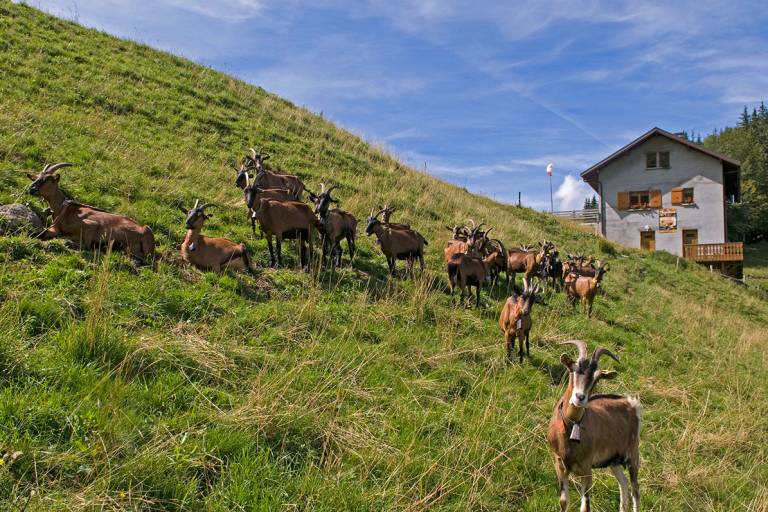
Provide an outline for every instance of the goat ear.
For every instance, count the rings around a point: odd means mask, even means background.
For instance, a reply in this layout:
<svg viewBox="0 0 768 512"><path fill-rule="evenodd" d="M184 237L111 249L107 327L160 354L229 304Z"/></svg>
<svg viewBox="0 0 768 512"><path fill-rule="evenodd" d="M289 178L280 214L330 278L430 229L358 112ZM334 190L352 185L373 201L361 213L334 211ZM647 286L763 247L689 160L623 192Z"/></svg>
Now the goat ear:
<svg viewBox="0 0 768 512"><path fill-rule="evenodd" d="M610 370L603 370L601 369L599 373L599 378L602 380L611 380L615 378L618 375L616 371Z"/></svg>
<svg viewBox="0 0 768 512"><path fill-rule="evenodd" d="M214 214L204 214L204 218L206 219L210 219L213 215Z"/></svg>
<svg viewBox="0 0 768 512"><path fill-rule="evenodd" d="M58 183L60 179L60 175L58 174L54 174L52 178L54 181Z"/></svg>
<svg viewBox="0 0 768 512"><path fill-rule="evenodd" d="M183 212L185 215L189 213L189 211L185 208L181 206L178 206L179 210Z"/></svg>
<svg viewBox="0 0 768 512"><path fill-rule="evenodd" d="M567 354L566 353L562 353L560 357L560 361L564 366L570 370L571 370L574 363L574 362L571 357Z"/></svg>
<svg viewBox="0 0 768 512"><path fill-rule="evenodd" d="M268 160L270 157L270 155L266 155L262 156L261 160L263 161L261 162Z"/></svg>
<svg viewBox="0 0 768 512"><path fill-rule="evenodd" d="M27 171L26 175L31 181L35 181L37 178L38 177L33 174L28 172Z"/></svg>
<svg viewBox="0 0 768 512"><path fill-rule="evenodd" d="M311 201L316 201L318 197L317 195L309 191L308 190L308 195Z"/></svg>

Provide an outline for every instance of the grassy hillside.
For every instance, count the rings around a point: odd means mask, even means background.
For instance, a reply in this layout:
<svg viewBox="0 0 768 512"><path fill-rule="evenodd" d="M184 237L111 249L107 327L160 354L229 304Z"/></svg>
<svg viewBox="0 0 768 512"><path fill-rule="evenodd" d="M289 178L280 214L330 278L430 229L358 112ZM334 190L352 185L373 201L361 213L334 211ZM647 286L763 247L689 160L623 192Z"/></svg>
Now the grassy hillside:
<svg viewBox="0 0 768 512"><path fill-rule="evenodd" d="M59 241L44 243L21 236L0 238L0 450L24 452L16 463L0 465L0 508L35 510L555 510L557 501L554 473L544 438L549 415L564 387L557 341L577 337L610 347L621 357L620 376L603 389L638 394L645 406L641 479L645 511L768 511L767 304L747 290L664 254L645 255L608 244L585 231L533 211L500 205L409 169L358 138L269 93L185 60L43 15L27 7L0 2L0 203L28 200L24 170L39 170L45 162L70 161L78 165L61 173L66 192L78 200L131 215L154 228L162 256L155 267L133 271L124 257L75 252ZM266 146L276 167L300 174L312 190L321 182L339 184L343 205L363 219L372 206L389 200L400 207L397 219L415 224L428 238L428 273L414 282L386 279L384 258L362 233L355 269L317 277L288 270L260 272L257 277L199 272L179 263L184 218L176 208L200 198L220 205L205 232L245 241L261 266L267 261L266 243L252 238L230 164L250 145ZM591 321L573 313L560 294L548 296L548 306L534 308L532 360L506 368L496 319L504 296L497 289L482 312L452 307L445 293L441 257L446 225L469 218L489 221L509 245L551 238L559 247L611 259L611 268ZM597 472L593 510L618 510L618 488L606 470Z"/></svg>

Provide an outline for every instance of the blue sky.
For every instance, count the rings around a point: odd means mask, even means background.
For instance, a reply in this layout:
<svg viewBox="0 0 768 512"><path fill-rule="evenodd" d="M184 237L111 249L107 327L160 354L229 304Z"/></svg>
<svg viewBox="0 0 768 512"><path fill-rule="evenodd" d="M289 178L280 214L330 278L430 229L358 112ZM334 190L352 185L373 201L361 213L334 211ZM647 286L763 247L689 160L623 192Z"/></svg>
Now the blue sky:
<svg viewBox="0 0 768 512"><path fill-rule="evenodd" d="M525 205L540 209L549 208L549 189L544 167L554 162L555 209L579 208L589 190L578 178L579 172L652 127L709 134L716 128L734 124L744 104L751 107L768 96L768 10L761 1L723 2L681 0L676 2L572 0L528 2L461 0L31 0L28 4L68 19L160 48L234 75L315 111L371 142L385 146L399 159L478 193L513 203L521 191Z"/></svg>

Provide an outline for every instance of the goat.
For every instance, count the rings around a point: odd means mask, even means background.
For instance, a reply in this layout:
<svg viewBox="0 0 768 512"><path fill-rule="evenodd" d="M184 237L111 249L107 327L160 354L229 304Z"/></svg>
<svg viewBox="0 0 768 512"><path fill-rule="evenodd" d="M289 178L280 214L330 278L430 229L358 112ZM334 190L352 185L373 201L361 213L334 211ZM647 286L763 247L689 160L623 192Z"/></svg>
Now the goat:
<svg viewBox="0 0 768 512"><path fill-rule="evenodd" d="M546 257L540 273L546 282L551 282L552 286L558 288L562 288L564 279L563 272L563 267L564 265L559 256L559 252L555 250Z"/></svg>
<svg viewBox="0 0 768 512"><path fill-rule="evenodd" d="M153 232L149 226L142 226L126 216L116 214L66 199L59 186L60 174L56 174L60 169L71 166L71 163L59 163L47 166L36 176L28 172L27 175L32 182L27 191L32 195L40 197L48 203L53 219L51 226L35 236L43 241L58 237L63 237L80 244L80 246L91 249L100 247L106 244L112 244L113 248L124 250L132 260L139 264L145 264L148 258L154 256L155 244Z"/></svg>
<svg viewBox="0 0 768 512"><path fill-rule="evenodd" d="M265 199L260 199L254 206L252 215L259 224L267 239L270 256L270 266L276 268L282 265L282 240L287 239L297 239L300 247L300 259L302 268L309 270L309 262L312 256L312 241L313 231L317 226L317 219L312 210L307 204L297 201L280 201ZM276 239L277 257L275 258L272 241L273 235Z"/></svg>
<svg viewBox="0 0 768 512"><path fill-rule="evenodd" d="M507 261L507 252L501 240L497 239L489 239L486 248L486 252L492 251L496 251L497 255L491 267L491 271L492 281L495 286L497 282L501 272L505 272L505 278L506 288L509 288L509 275Z"/></svg>
<svg viewBox="0 0 768 512"><path fill-rule="evenodd" d="M187 216L185 224L187 232L181 247L181 255L183 260L201 269L210 269L218 273L224 268L245 270L252 274L251 262L247 248L244 244L238 244L226 238L208 237L200 234L205 220L209 219L210 215L205 213L206 208L214 206L207 203L199 206L199 198L190 211L179 205L180 210Z"/></svg>
<svg viewBox="0 0 768 512"><path fill-rule="evenodd" d="M409 224L398 223L394 223L390 222L391 215L396 209L396 208L385 204L383 208L380 207L382 214L382 223L388 227L395 229L411 229Z"/></svg>
<svg viewBox="0 0 768 512"><path fill-rule="evenodd" d="M460 287L460 302L463 303L467 289L469 287L469 294L471 297L471 287L474 286L476 291L476 307L481 307L480 296L480 291L483 283L491 281L490 268L498 253L494 252L483 258L461 253L454 255L448 264L449 286L451 298L452 298L456 284Z"/></svg>
<svg viewBox="0 0 768 512"><path fill-rule="evenodd" d="M293 200L293 194L288 188L260 188L254 184L250 184L248 173L245 173L246 185L244 189L244 198L248 211L249 218L252 226L252 231L255 237L255 231L256 221L253 215L254 205L262 199L284 201Z"/></svg>
<svg viewBox="0 0 768 512"><path fill-rule="evenodd" d="M466 242L469 236L469 229L465 226L454 225L453 227L447 226L445 228L452 232L452 240L462 241Z"/></svg>
<svg viewBox="0 0 768 512"><path fill-rule="evenodd" d="M332 185L327 191L321 182L321 192L319 196L309 191L309 196L315 205L315 213L319 218L318 229L322 235L322 267L326 266L326 256L330 251L331 265L332 272L337 264L341 267L342 259L341 239L346 239L351 262L354 256L356 248L356 235L357 219L351 214L338 208L330 209L330 203L340 204L331 195L331 191L337 187Z"/></svg>
<svg viewBox="0 0 768 512"><path fill-rule="evenodd" d="M537 301L537 295L541 290L538 284L532 289L524 292L520 295L514 294L506 299L499 318L499 325L504 334L504 338L506 349L506 360L508 364L512 362L512 355L516 339L519 340L519 360L522 364L524 355L523 344L525 341L525 354L530 358L529 340L529 336L532 326L532 322L530 314L534 303Z"/></svg>
<svg viewBox="0 0 768 512"><path fill-rule="evenodd" d="M511 275L511 279L513 286L515 281L515 274L519 272L524 273L523 277L524 291L530 287L530 279L539 272L540 267L545 257L555 246L550 242L546 240L538 243L540 247L539 251L521 250L509 250L507 253L507 269L508 275Z"/></svg>
<svg viewBox="0 0 768 512"><path fill-rule="evenodd" d="M594 276L586 276L580 275L575 271L571 271L565 279L564 284L564 289L569 300L574 307L578 298L581 302L583 311L586 312L588 317L591 317L593 302L598 289L600 288L602 279L605 272L609 271L608 267L600 262L597 262L597 266Z"/></svg>
<svg viewBox="0 0 768 512"><path fill-rule="evenodd" d="M413 276L413 263L415 259L419 260L422 273L424 269L424 247L429 244L426 239L416 231L411 229L394 229L383 224L377 217L384 211L380 210L375 215L373 209L367 219L366 234L370 236L375 234L388 263L390 274L394 275L396 267L396 260L406 260L408 268L408 274Z"/></svg>
<svg viewBox="0 0 768 512"><path fill-rule="evenodd" d="M278 173L269 170L263 165L266 160L269 159L269 155L259 153L254 148L250 148L251 155L246 157L246 163L239 171L236 182L236 186L243 188L242 184L245 180L245 176L241 176L244 171L255 169L256 173L254 177L254 185L261 188L284 188L290 190L292 194L291 200L301 200L302 195L305 188L304 184L298 176Z"/></svg>
<svg viewBox="0 0 768 512"><path fill-rule="evenodd" d="M628 468L631 484L631 493L634 512L638 512L640 498L638 476L640 463L639 446L641 423L641 409L639 401L633 397L627 396L592 394L598 381L614 379L617 372L598 368L600 357L606 355L619 362L617 358L606 348L598 347L589 359L586 343L580 340L570 340L560 344L573 344L578 348L579 356L575 362L566 352L559 359L569 372L569 381L564 393L553 411L547 431L547 443L553 455L559 486L559 500L561 512L566 512L568 504L568 478L572 475L579 480L582 512L590 512L590 494L592 487L592 469L609 467L620 486L620 512L629 512L629 494L628 483L622 468Z"/></svg>

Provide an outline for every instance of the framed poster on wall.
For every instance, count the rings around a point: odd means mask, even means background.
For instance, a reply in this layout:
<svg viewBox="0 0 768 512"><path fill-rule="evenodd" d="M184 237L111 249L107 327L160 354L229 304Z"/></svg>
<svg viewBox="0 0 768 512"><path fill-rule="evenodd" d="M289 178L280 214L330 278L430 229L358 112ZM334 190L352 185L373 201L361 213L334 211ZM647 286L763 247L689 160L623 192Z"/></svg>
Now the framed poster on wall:
<svg viewBox="0 0 768 512"><path fill-rule="evenodd" d="M667 233L676 231L677 225L676 208L663 208L659 210L659 231L663 233Z"/></svg>

